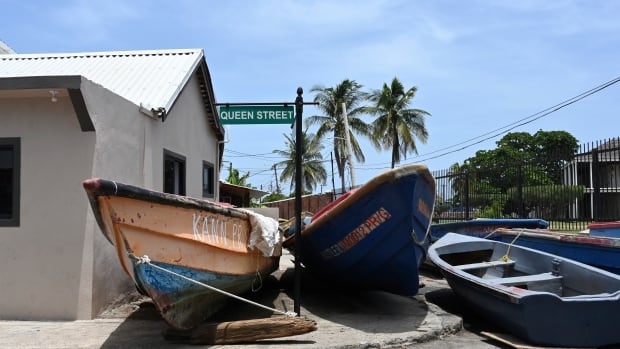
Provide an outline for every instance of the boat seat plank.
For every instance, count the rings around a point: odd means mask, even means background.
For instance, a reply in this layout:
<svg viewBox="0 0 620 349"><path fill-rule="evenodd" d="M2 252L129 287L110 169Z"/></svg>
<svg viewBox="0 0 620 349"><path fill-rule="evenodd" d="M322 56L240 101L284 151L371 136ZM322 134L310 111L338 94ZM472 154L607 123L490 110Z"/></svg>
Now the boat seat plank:
<svg viewBox="0 0 620 349"><path fill-rule="evenodd" d="M536 274L502 278L490 279L488 281L495 284L511 285L526 284L538 282L542 282L559 281L563 278L559 275L554 275L550 272L544 273Z"/></svg>
<svg viewBox="0 0 620 349"><path fill-rule="evenodd" d="M499 260L495 260L497 261L489 261L477 263L464 264L460 265L455 265L454 267L460 270L468 270L481 269L502 266L513 266L516 262L512 260L505 261Z"/></svg>

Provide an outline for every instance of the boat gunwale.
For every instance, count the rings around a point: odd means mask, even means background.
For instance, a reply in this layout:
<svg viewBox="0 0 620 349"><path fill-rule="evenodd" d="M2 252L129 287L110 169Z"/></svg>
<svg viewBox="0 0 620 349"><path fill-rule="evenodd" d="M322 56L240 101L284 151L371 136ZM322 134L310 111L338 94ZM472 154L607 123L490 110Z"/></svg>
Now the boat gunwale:
<svg viewBox="0 0 620 349"><path fill-rule="evenodd" d="M249 214L238 208L222 206L215 202L209 200L174 194L148 189L129 184L98 178L91 178L82 183L89 197L95 199L99 196L116 196L123 197L161 204L191 209L198 209L243 219L249 219Z"/></svg>
<svg viewBox="0 0 620 349"><path fill-rule="evenodd" d="M588 234L560 232L547 229L517 228L499 228L495 231L501 235L512 236L530 237L532 238L570 243L581 244L585 244L594 246L613 247L620 247L620 238L616 237L592 236Z"/></svg>
<svg viewBox="0 0 620 349"><path fill-rule="evenodd" d="M416 174L423 178L429 185L434 193L435 191L435 181L426 165L420 164L411 164L389 170L375 177L360 187L349 196L344 199L328 211L323 214L309 224L305 226L301 233L302 237L312 234L327 222L331 221L334 217L340 214L349 207L356 203L359 199L364 197L384 183L388 182L392 182L398 179L411 174ZM290 240L294 240L296 235L290 236Z"/></svg>

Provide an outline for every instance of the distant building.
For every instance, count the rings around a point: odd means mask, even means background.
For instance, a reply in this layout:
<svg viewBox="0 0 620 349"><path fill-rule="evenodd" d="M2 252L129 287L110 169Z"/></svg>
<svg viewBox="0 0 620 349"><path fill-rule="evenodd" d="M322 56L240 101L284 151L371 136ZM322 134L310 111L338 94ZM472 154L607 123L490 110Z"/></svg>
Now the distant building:
<svg viewBox="0 0 620 349"><path fill-rule="evenodd" d="M575 219L579 217L590 217L597 220L620 216L620 138L614 138L598 143L592 149L578 153L573 159L564 166L563 173L563 184L572 185L583 185L585 189L584 196L570 205L568 218ZM600 203L597 208L596 202ZM596 194L600 197L595 198Z"/></svg>
<svg viewBox="0 0 620 349"><path fill-rule="evenodd" d="M236 207L250 207L253 199L258 203L258 200L269 193L264 191L253 188L243 186L235 185L221 179L219 186L220 186L220 201L226 203L230 204ZM279 217L275 217L276 219Z"/></svg>
<svg viewBox="0 0 620 349"><path fill-rule="evenodd" d="M91 319L110 301L121 293L134 288L129 279L122 271L114 251L99 230L81 184L86 178L99 177L158 190L219 201L219 170L223 152L224 130L218 119L210 75L202 49L107 52L85 52L65 54L0 54L0 192L0 288L0 319L61 320ZM8 51L3 44L0 50Z"/></svg>

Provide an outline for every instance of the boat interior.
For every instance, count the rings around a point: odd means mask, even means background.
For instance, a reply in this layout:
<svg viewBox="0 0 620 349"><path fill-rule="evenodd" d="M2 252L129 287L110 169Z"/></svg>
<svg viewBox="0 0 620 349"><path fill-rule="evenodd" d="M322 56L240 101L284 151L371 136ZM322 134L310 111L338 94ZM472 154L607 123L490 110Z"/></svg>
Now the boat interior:
<svg viewBox="0 0 620 349"><path fill-rule="evenodd" d="M615 277L604 274L593 273L572 263L566 263L561 259L517 249L510 251L503 246L499 248L486 248L440 254L441 258L455 269L468 273L481 279L480 281L492 285L500 285L516 287L533 291L552 293L561 297L569 297L589 295L614 293L620 291L620 278Z"/></svg>

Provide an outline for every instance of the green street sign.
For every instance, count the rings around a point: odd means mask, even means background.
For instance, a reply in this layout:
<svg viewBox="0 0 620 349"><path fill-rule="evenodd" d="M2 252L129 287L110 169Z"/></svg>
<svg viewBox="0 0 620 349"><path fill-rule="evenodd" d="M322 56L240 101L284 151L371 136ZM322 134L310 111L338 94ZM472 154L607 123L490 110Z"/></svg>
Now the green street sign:
<svg viewBox="0 0 620 349"><path fill-rule="evenodd" d="M287 106L263 106L259 105L251 106L219 106L219 119L222 124L292 124L295 119L293 105Z"/></svg>

